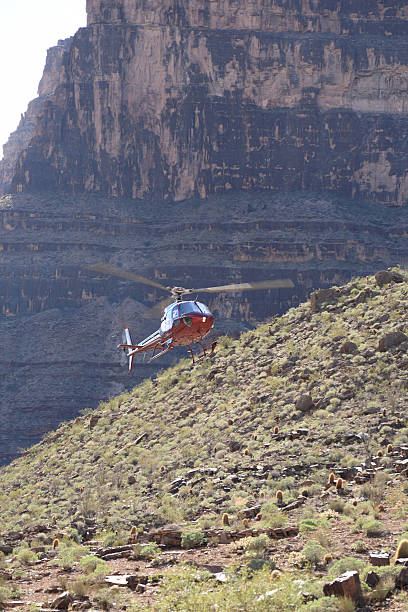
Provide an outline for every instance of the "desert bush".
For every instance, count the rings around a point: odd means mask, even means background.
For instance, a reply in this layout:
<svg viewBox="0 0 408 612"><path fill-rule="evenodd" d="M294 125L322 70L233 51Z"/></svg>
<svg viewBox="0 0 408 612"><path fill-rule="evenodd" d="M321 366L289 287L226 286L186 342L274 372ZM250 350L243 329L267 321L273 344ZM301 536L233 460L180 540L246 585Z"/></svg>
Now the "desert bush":
<svg viewBox="0 0 408 612"><path fill-rule="evenodd" d="M151 560L157 558L161 551L160 545L154 543L143 544L139 543L134 546L133 551L133 557L136 559L149 559Z"/></svg>
<svg viewBox="0 0 408 612"><path fill-rule="evenodd" d="M304 604L300 607L299 612L339 612L339 599L333 596L331 597L322 597L314 601Z"/></svg>
<svg viewBox="0 0 408 612"><path fill-rule="evenodd" d="M109 567L107 562L93 555L88 555L81 558L80 563L81 568L84 572L90 584L97 584L103 581L104 577L109 574Z"/></svg>
<svg viewBox="0 0 408 612"><path fill-rule="evenodd" d="M196 548L203 546L208 542L203 532L199 531L188 531L182 533L181 542L182 546L187 549Z"/></svg>
<svg viewBox="0 0 408 612"><path fill-rule="evenodd" d="M281 510L277 509L276 504L272 502L268 502L262 506L261 512L262 516L262 520L264 525L271 528L275 528L284 526L287 522L287 515Z"/></svg>
<svg viewBox="0 0 408 612"><path fill-rule="evenodd" d="M327 551L317 540L312 539L307 542L302 551L302 556L311 564L315 566L319 564L323 559Z"/></svg>
<svg viewBox="0 0 408 612"><path fill-rule="evenodd" d="M352 544L352 550L358 553L366 553L368 550L367 546L365 542L361 540L358 540Z"/></svg>
<svg viewBox="0 0 408 612"><path fill-rule="evenodd" d="M12 597L12 592L10 589L3 586L0 586L0 605L4 603Z"/></svg>
<svg viewBox="0 0 408 612"><path fill-rule="evenodd" d="M352 557L344 557L334 562L330 567L328 572L328 576L332 579L337 577L347 571L357 571L361 573L367 564L363 561L359 559Z"/></svg>
<svg viewBox="0 0 408 612"><path fill-rule="evenodd" d="M27 548L20 548L17 552L16 557L18 562L24 565L28 565L35 562L38 558L37 554L35 553L31 550Z"/></svg>
<svg viewBox="0 0 408 612"><path fill-rule="evenodd" d="M369 520L365 522L364 521L363 527L365 530L368 537L377 537L382 535L384 531L383 525L378 521L376 520Z"/></svg>

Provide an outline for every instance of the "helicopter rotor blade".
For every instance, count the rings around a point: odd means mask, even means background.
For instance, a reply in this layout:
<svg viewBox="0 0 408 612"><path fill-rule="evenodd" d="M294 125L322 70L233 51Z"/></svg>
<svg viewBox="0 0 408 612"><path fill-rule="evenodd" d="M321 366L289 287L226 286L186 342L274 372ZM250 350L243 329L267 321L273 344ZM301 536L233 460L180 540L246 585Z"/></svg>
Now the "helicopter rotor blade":
<svg viewBox="0 0 408 612"><path fill-rule="evenodd" d="M169 289L163 285L139 275L129 272L123 269L110 264L104 263L99 263L87 266L87 270L88 269L95 272L114 276L128 280L141 283L155 287L164 291L169 292Z"/></svg>
<svg viewBox="0 0 408 612"><path fill-rule="evenodd" d="M205 292L210 293L239 291L263 289L294 288L294 284L292 280L288 279L279 279L275 280L269 280L249 283L233 284L215 287L200 288L196 289L186 290L187 294L194 293Z"/></svg>
<svg viewBox="0 0 408 612"><path fill-rule="evenodd" d="M162 317L164 309L170 304L174 301L171 297L167 297L145 311L141 315L142 318L153 319L159 319Z"/></svg>

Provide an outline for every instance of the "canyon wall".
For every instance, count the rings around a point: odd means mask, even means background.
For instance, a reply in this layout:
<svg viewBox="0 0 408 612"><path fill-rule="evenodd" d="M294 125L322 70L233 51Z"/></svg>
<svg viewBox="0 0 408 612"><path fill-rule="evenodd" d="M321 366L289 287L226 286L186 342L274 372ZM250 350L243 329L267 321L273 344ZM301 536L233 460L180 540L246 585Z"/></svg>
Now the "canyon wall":
<svg viewBox="0 0 408 612"><path fill-rule="evenodd" d="M130 198L162 198L177 201L192 197L205 198L214 193L230 190L329 190L350 198L362 198L388 204L403 205L408 197L408 3L373 0L336 1L318 0L199 0L195 2L184 0L88 0L88 27L77 32L64 65L60 87L43 107L31 144L19 158L12 186L14 192L57 189L69 193L92 192Z"/></svg>
<svg viewBox="0 0 408 612"><path fill-rule="evenodd" d="M26 112L22 114L20 122L17 128L10 136L7 143L3 147L3 159L0 160L0 196L9 192L14 172L15 166L19 156L28 146L33 136L36 123L40 115L43 104L55 91L61 80L63 71L62 64L64 55L69 49L72 38L63 40L59 40L57 45L49 49L47 53L46 62L43 75L38 88L38 97L30 102Z"/></svg>

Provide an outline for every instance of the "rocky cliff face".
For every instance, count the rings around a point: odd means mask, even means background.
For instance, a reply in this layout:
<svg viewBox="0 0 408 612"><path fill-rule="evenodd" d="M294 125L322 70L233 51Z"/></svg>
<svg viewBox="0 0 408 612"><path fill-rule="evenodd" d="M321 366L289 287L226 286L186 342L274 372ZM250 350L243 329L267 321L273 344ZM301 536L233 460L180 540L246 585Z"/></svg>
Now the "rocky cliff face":
<svg viewBox="0 0 408 612"><path fill-rule="evenodd" d="M40 115L43 104L55 91L60 82L62 75L62 62L65 54L69 49L72 38L64 40L59 40L57 45L48 50L44 72L38 88L38 97L29 103L27 111L21 116L21 120L15 132L11 134L8 141L3 147L4 156L0 163L0 196L9 192L14 172L14 169L19 156L28 146L33 136L36 122Z"/></svg>
<svg viewBox="0 0 408 612"><path fill-rule="evenodd" d="M316 0L254 0L250 3L237 0L198 1L176 0L133 1L88 0L88 26L75 35L58 91L45 106L29 149L21 155L13 181L13 191L57 188L67 192L90 191L133 198L158 197L179 200L234 189L295 190L299 189L330 190L348 197L369 199L388 204L404 204L408 194L408 120L407 115L408 65L408 3L373 0L336 1Z"/></svg>

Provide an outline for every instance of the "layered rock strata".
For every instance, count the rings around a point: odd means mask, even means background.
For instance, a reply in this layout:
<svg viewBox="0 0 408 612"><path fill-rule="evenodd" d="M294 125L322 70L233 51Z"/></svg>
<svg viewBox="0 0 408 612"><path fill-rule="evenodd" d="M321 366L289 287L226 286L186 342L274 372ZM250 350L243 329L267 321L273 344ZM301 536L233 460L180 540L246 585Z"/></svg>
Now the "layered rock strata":
<svg viewBox="0 0 408 612"><path fill-rule="evenodd" d="M408 3L371 1L279 0L225 0L192 2L184 0L129 1L88 0L88 26L75 35L59 87L44 109L29 148L20 156L13 181L13 191L56 189L73 193L88 191L132 198L160 197L178 201L191 197L205 198L214 193L232 189L253 190L329 190L350 198L363 198L387 204L405 204L408 190L408 95Z"/></svg>
<svg viewBox="0 0 408 612"><path fill-rule="evenodd" d="M296 289L197 296L209 305L216 318L215 332L238 332L307 298L313 288L341 284L356 274L366 274L407 259L407 209L341 201L314 193L282 194L234 194L174 204L129 201L91 196L63 197L52 194L6 196L0 202L0 463L10 459L64 419L73 418L83 409L94 407L102 400L136 384L169 364L174 357L188 356L184 348L167 355L150 365L141 359L136 363L132 376L128 376L125 357L117 348L123 326L129 325L134 340L140 340L157 328L159 320L142 319L142 312L165 296L154 288L92 273L86 267L94 262L107 261L168 285L205 286L287 277L294 281Z"/></svg>
<svg viewBox="0 0 408 612"><path fill-rule="evenodd" d="M20 154L28 147L34 133L35 124L40 115L43 104L55 91L60 82L62 75L62 62L65 54L69 49L72 38L63 40L59 40L57 45L48 50L44 72L38 88L38 97L30 102L26 112L22 114L20 122L16 130L10 136L7 143L3 147L3 159L0 160L0 196L9 192L16 163Z"/></svg>

